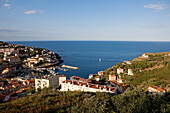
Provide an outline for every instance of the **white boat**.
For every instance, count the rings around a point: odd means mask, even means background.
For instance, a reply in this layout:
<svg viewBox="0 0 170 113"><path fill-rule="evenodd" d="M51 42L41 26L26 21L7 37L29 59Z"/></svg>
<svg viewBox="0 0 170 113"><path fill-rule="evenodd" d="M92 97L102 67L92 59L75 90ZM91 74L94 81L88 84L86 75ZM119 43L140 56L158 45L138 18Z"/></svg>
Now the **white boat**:
<svg viewBox="0 0 170 113"><path fill-rule="evenodd" d="M99 62L101 62L101 58L99 58Z"/></svg>

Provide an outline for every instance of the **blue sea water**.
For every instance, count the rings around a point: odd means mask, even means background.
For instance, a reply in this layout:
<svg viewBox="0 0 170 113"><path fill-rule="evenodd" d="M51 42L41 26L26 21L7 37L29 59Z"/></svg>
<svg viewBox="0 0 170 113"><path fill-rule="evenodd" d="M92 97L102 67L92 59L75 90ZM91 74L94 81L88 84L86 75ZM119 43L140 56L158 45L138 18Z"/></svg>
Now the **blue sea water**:
<svg viewBox="0 0 170 113"><path fill-rule="evenodd" d="M107 68L111 67L116 64L125 60L132 60L136 57L140 56L144 53L149 52L153 53L160 52L170 51L170 42L146 42L126 41L21 41L17 42L9 42L7 43L22 44L25 46L38 47L49 49L57 53L61 56L64 61L64 63L63 64L80 67L79 68L78 70L70 70L67 72L63 72L60 74L66 74L68 79L72 75L80 76L88 79L88 75L91 74L98 73L96 72L104 70ZM101 58L101 62L99 62L100 57Z"/></svg>

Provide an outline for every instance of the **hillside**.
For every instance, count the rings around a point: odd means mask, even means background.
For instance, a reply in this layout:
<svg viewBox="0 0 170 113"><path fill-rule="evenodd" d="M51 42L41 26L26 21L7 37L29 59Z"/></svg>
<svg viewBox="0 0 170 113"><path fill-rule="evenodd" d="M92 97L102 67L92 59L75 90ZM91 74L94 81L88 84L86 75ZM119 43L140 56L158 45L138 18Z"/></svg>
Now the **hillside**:
<svg viewBox="0 0 170 113"><path fill-rule="evenodd" d="M107 81L109 74L113 73L116 74L116 69L120 67L125 69L125 73L120 75L123 80L123 84L125 84L130 87L123 93L116 95L111 94L107 93L91 93L75 91L73 92L70 91L66 92L57 91L53 91L49 89L45 89L34 94L35 95L30 95L26 96L14 101L0 104L0 108L1 112L5 112L9 111L14 113L17 112L65 112L80 113L84 112L91 113L98 112L103 113L107 112L112 113L110 112L125 113L133 113L131 112L142 113L144 112L149 113L159 113L161 112L166 113L170 112L170 94L169 90L170 86L170 57L163 54L155 54L148 57L150 58L146 58L140 61L133 61L129 64L122 62L104 71L105 74L101 77L103 81ZM147 89L149 85L154 85L162 87L167 90L167 94L164 96L156 95L152 95L148 94ZM127 75L127 71L130 67L133 71L134 75Z"/></svg>
<svg viewBox="0 0 170 113"><path fill-rule="evenodd" d="M55 112L60 113L58 112L65 113L63 112L82 113L96 113L98 112L103 113L107 112L111 113L115 112L122 113L130 113L134 112L141 113L145 112L148 113L154 112L155 113L166 112L166 113L170 112L169 108L170 104L168 100L170 99L170 96L165 97L163 96L153 95L149 95L145 92L139 87L135 88L128 88L126 92L122 94L118 95L112 95L105 93L95 93L73 92L67 91L69 92L62 92L54 91L47 89L44 90L33 95L24 97L14 101L6 103L0 104L0 109L1 113L9 112L13 113L30 112L28 113L35 112L51 112L51 113Z"/></svg>
<svg viewBox="0 0 170 113"><path fill-rule="evenodd" d="M135 60L130 61L131 63L132 64L128 64L124 62L121 62L108 69L107 69L103 72L105 73L102 77L103 80L108 80L109 76L109 74L113 74L117 75L117 68L119 68L119 67L125 70L123 74L122 74L119 76L123 79L123 83L131 87L135 87L139 85L146 87L145 88L149 86L150 85L156 85L165 88L168 92L170 88L170 55L169 57L170 52L163 52L161 53L145 53L145 55L149 55L149 57L147 58L142 58L140 57L134 59ZM127 73L128 69L132 69L133 71L133 75L128 75ZM138 58L139 58L141 59L139 60Z"/></svg>

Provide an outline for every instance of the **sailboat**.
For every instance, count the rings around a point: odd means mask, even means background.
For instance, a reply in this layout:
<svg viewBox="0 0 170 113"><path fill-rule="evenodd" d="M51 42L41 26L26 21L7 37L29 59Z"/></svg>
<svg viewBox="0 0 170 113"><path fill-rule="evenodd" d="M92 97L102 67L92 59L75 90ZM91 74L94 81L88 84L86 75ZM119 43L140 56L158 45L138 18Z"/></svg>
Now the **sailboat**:
<svg viewBox="0 0 170 113"><path fill-rule="evenodd" d="M99 58L99 62L101 62L101 58Z"/></svg>

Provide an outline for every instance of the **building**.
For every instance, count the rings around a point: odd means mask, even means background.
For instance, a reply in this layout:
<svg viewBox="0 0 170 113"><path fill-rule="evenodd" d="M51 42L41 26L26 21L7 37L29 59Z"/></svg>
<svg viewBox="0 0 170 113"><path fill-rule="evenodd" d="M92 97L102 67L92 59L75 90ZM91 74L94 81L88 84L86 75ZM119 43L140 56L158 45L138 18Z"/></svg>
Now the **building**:
<svg viewBox="0 0 170 113"><path fill-rule="evenodd" d="M20 58L18 57L12 57L10 58L6 58L7 61L9 61L9 63L15 63L20 62Z"/></svg>
<svg viewBox="0 0 170 113"><path fill-rule="evenodd" d="M100 76L96 76L95 79L97 81L101 80L100 79Z"/></svg>
<svg viewBox="0 0 170 113"><path fill-rule="evenodd" d="M145 58L149 58L149 56L145 54L143 54L142 57Z"/></svg>
<svg viewBox="0 0 170 113"><path fill-rule="evenodd" d="M100 76L104 74L104 72L103 71L99 71L98 74Z"/></svg>
<svg viewBox="0 0 170 113"><path fill-rule="evenodd" d="M35 88L36 92L39 88L41 89L46 88L50 88L54 89L59 88L59 77L57 76L49 76L45 78L35 78Z"/></svg>
<svg viewBox="0 0 170 113"><path fill-rule="evenodd" d="M133 70L132 69L128 69L128 75L133 75Z"/></svg>
<svg viewBox="0 0 170 113"><path fill-rule="evenodd" d="M160 95L164 95L166 92L167 91L157 86L153 85L152 85L148 87L148 90L150 94L156 93L156 94Z"/></svg>
<svg viewBox="0 0 170 113"><path fill-rule="evenodd" d="M117 74L124 73L124 70L119 67L117 70Z"/></svg>
<svg viewBox="0 0 170 113"><path fill-rule="evenodd" d="M127 86L122 84L115 81L109 81L108 84L109 85L116 87L117 87L118 91L121 93L123 93L125 90L126 92Z"/></svg>
<svg viewBox="0 0 170 113"><path fill-rule="evenodd" d="M59 86L60 86L62 82L66 80L66 75L57 75L59 78Z"/></svg>
<svg viewBox="0 0 170 113"><path fill-rule="evenodd" d="M71 80L82 82L87 83L88 82L92 82L90 80L86 79L76 76L71 76L70 79Z"/></svg>
<svg viewBox="0 0 170 113"><path fill-rule="evenodd" d="M123 62L130 65L133 63L131 61L127 60Z"/></svg>
<svg viewBox="0 0 170 113"><path fill-rule="evenodd" d="M116 75L114 74L110 74L109 77L109 81L115 81L116 79Z"/></svg>
<svg viewBox="0 0 170 113"><path fill-rule="evenodd" d="M105 85L104 86L102 85L98 85L94 84L84 83L76 81L70 80L65 80L67 81L63 81L62 85L61 83L61 87L60 91L77 91L92 92L105 92L110 93L117 94L117 88L115 87L109 87Z"/></svg>
<svg viewBox="0 0 170 113"><path fill-rule="evenodd" d="M7 53L7 54L10 53L16 49L12 48L2 48L1 47L0 52Z"/></svg>
<svg viewBox="0 0 170 113"><path fill-rule="evenodd" d="M2 71L1 75L9 76L8 75L15 72L16 71L16 67L10 67L12 68L7 68Z"/></svg>
<svg viewBox="0 0 170 113"><path fill-rule="evenodd" d="M89 75L89 79L91 79L95 76L92 74L91 74Z"/></svg>

